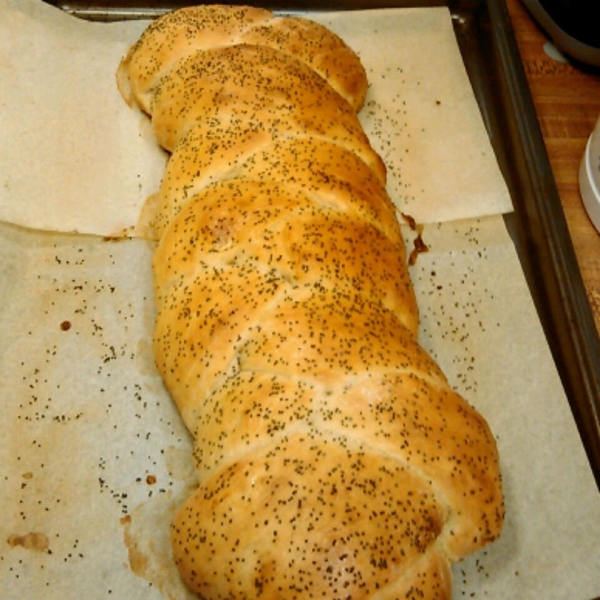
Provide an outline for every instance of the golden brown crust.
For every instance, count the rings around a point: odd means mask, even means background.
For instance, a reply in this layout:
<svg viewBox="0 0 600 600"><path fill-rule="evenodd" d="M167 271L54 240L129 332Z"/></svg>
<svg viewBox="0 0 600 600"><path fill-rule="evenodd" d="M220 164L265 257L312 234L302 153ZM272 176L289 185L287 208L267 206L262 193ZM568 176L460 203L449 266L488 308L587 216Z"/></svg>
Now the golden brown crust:
<svg viewBox="0 0 600 600"><path fill-rule="evenodd" d="M284 51L305 63L328 82L351 106L357 112L362 108L368 88L367 76L357 56L340 38L324 27L312 21L299 17L276 17L268 24L260 24L246 31L242 37L242 43L249 44L263 45Z"/></svg>
<svg viewBox="0 0 600 600"><path fill-rule="evenodd" d="M421 557L437 550L436 541L445 521L445 508L439 504L430 486L391 457L370 453L340 440L323 439L319 435L302 433L283 437L275 444L233 462L205 482L178 513L173 526L174 551L186 579L204 598L371 598L403 576L405 565L418 562ZM438 587L448 586L451 580L438 578Z"/></svg>
<svg viewBox="0 0 600 600"><path fill-rule="evenodd" d="M356 211L391 239L401 243L401 236L395 209L376 171L368 166L357 154L356 145L343 146L313 131L291 133L273 128L267 132L263 124L256 128L248 128L242 119L240 127L233 130L200 123L194 126L179 143L168 161L152 218L155 239L159 239L167 226L193 196L212 183L234 178L261 181L285 181L286 185L293 186L319 196L324 204L331 203L346 211ZM369 148L363 147L374 164L380 164Z"/></svg>
<svg viewBox="0 0 600 600"><path fill-rule="evenodd" d="M174 555L184 581L205 599L283 599L315 597L343 599L451 598L451 564L499 536L504 511L496 443L485 420L450 387L439 367L417 342L418 313L399 225L385 186L385 167L367 140L350 105L304 63L266 44L209 47L215 31L208 30L202 51L190 54L178 28L171 45L168 20L155 28L164 38L156 50L161 62L160 82L149 85L148 106L159 142L172 153L162 184L149 213L158 241L154 264L157 312L155 336L156 364L193 437L199 487L175 517L172 533ZM273 19L263 12L235 8L224 21L229 28L245 14L239 35L277 37L260 29ZM295 44L312 36L302 20L285 24ZM161 58L164 47L182 47L183 57Z"/></svg>
<svg viewBox="0 0 600 600"><path fill-rule="evenodd" d="M378 318L381 328L406 328L414 337L418 325L416 304L400 239L392 241L358 214L348 214L334 206L318 206L310 196L279 184L241 179L234 179L208 187L190 201L165 232L155 254L154 269L157 285L157 328L155 337L161 369L174 396L178 399L171 373L187 384L195 366L185 376L179 364L183 357L190 363L189 348L193 346L196 355L193 362L202 372L204 390L212 386L208 373L218 375L245 352L241 344L247 330L263 313L286 307L297 295L304 296L315 289L315 299L305 301L304 309L314 303L333 303L337 308L347 305L347 311L360 313L365 303L374 304L381 314L373 315L368 327L371 336ZM348 210L352 209L351 201L341 196L337 201ZM314 361L322 365L322 356L304 359L308 363ZM235 311L235 322L228 323L230 311ZM288 343L293 351L296 342L291 338ZM266 346L261 352L262 357L268 359ZM335 311L330 319L342 319ZM331 323L332 331L342 331ZM323 310L316 305L315 314ZM323 294L333 295L329 301Z"/></svg>
<svg viewBox="0 0 600 600"><path fill-rule="evenodd" d="M268 47L243 45L208 50L195 54L181 61L163 77L152 98L150 107L155 134L161 146L171 151L197 122L202 121L216 127L221 126L233 132L237 130L237 123L243 119L245 132L251 127L264 129L278 136L314 132L332 139L343 145L354 147L382 178L385 170L380 158L374 154L353 109L327 83L304 64L290 56Z"/></svg>
<svg viewBox="0 0 600 600"><path fill-rule="evenodd" d="M319 24L299 17L278 17L268 10L247 6L204 5L184 8L167 14L155 20L132 48L121 64L120 73L128 72L131 85L126 95L128 102L136 101L144 111L149 112L151 98L163 75L172 69L176 62L202 50L238 44L249 44L270 47L300 59L323 78L357 111L361 108L366 95L368 84L365 71L358 58L338 36Z"/></svg>

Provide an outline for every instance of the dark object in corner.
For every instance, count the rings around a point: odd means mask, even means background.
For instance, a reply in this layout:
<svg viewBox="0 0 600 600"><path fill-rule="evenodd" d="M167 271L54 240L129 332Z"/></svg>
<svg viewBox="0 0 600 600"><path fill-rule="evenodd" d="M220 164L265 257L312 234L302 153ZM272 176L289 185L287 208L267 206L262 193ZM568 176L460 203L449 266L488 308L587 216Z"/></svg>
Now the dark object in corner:
<svg viewBox="0 0 600 600"><path fill-rule="evenodd" d="M600 68L600 19L598 15L599 6L597 2L586 0L521 0L533 17L552 40L557 48L566 55L581 63Z"/></svg>

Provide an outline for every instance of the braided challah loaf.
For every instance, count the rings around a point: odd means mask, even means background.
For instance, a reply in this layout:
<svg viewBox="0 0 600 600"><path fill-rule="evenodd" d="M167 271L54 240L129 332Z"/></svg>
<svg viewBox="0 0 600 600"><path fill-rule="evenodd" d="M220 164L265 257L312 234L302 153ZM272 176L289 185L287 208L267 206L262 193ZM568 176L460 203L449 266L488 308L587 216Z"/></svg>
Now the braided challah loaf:
<svg viewBox="0 0 600 600"><path fill-rule="evenodd" d="M152 24L120 65L119 82L125 98L150 114L157 139L171 154L160 191L149 205L158 243L154 261L157 314L155 336L156 364L194 439L199 486L176 516L172 529L173 552L181 575L189 587L205 599L347 599L448 598L451 593L450 564L498 537L503 522L503 504L496 446L485 420L451 389L437 365L417 343L418 315L396 212L385 188L385 168L364 134L356 115L368 90L365 72L355 54L329 30L298 17L277 17L265 10L244 7L202 6L169 13Z"/></svg>

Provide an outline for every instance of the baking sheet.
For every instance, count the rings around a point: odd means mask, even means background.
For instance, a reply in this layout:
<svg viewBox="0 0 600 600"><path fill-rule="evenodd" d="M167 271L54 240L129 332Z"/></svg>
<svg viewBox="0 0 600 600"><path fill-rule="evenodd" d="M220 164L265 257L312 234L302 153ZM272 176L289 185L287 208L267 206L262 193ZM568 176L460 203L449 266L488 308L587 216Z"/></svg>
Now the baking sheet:
<svg viewBox="0 0 600 600"><path fill-rule="evenodd" d="M4 381L3 393L15 411L15 435L5 437L0 454L12 457L14 477L2 477L2 498L13 498L2 533L9 542L0 555L0 578L10 598L40 595L62 597L185 597L168 560L169 552L163 533L174 506L194 480L187 461L190 443L154 371L147 341L152 311L148 266L149 246L140 239L115 244L87 236L50 236L5 225L2 231L3 268L3 327L15 323L23 334L6 344L1 359L18 383ZM498 542L455 568L456 596L590 598L600 589L597 570L600 514L597 492L572 419L556 371L540 368L552 362L502 216L493 216L428 226L424 234L431 251L420 256L413 274L423 312L422 341L437 358L455 386L481 409L498 435L505 475L509 516L504 534ZM54 378L51 370L58 362L86 367L82 377ZM85 476L73 480L73 470L62 465L76 463ZM58 293L59 299L39 293L40 287ZM16 299L13 281L26 287ZM496 363L489 378L486 357ZM505 274L489 267L504 264ZM406 230L409 246L413 232ZM492 357L488 348L499 349Z"/></svg>

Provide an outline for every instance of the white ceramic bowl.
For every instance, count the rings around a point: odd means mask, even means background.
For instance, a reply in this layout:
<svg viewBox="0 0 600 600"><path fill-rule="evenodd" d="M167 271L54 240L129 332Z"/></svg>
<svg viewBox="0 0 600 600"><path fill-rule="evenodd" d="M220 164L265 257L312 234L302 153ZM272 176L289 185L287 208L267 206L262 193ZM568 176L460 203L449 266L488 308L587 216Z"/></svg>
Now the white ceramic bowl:
<svg viewBox="0 0 600 600"><path fill-rule="evenodd" d="M584 205L588 214L596 229L600 232L600 116L589 139L580 165L579 176L579 182L580 190Z"/></svg>

